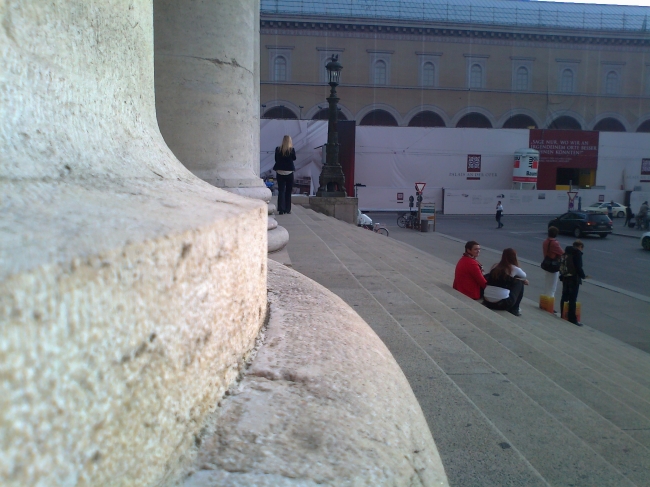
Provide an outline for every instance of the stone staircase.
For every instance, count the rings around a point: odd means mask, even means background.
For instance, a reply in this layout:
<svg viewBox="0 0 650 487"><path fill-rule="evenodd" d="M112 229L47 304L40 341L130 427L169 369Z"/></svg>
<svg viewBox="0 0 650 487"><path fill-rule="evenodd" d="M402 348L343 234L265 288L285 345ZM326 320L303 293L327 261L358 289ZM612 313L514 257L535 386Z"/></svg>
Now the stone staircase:
<svg viewBox="0 0 650 487"><path fill-rule="evenodd" d="M579 328L538 309L535 302L524 298L522 317L491 311L451 289L454 266L400 242L296 206L291 215L280 217L290 234L288 253L294 268L336 293L357 311L387 345L407 377L428 421L451 486L650 486L650 355L586 326Z"/></svg>

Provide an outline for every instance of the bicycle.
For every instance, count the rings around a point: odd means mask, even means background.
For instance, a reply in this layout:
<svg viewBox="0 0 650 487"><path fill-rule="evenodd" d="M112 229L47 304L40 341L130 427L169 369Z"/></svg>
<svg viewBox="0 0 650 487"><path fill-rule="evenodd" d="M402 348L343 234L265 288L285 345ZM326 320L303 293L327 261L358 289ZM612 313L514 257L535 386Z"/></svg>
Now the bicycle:
<svg viewBox="0 0 650 487"><path fill-rule="evenodd" d="M419 228L419 222L417 219L417 213L413 212L407 215L405 212L398 215L397 224L400 228L415 228L415 229Z"/></svg>
<svg viewBox="0 0 650 487"><path fill-rule="evenodd" d="M376 233L378 233L382 235L389 236L389 232L387 228L380 223L376 223L372 224L366 224L358 225L366 229L371 230Z"/></svg>

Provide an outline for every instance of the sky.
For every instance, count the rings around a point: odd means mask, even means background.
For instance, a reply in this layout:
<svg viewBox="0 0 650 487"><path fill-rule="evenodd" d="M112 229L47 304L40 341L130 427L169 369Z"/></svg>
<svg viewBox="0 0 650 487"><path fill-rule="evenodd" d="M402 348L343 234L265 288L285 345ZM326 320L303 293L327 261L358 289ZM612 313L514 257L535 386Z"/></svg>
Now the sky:
<svg viewBox="0 0 650 487"><path fill-rule="evenodd" d="M563 3L576 3L599 4L609 4L622 5L645 6L650 6L650 0L562 0ZM557 1L555 0L544 0L547 1Z"/></svg>

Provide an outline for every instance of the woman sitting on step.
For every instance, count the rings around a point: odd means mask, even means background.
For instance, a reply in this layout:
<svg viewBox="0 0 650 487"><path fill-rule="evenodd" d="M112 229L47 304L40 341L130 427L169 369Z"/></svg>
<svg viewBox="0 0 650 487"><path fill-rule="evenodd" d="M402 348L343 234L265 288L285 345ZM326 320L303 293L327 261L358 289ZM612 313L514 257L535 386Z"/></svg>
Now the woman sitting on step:
<svg viewBox="0 0 650 487"><path fill-rule="evenodd" d="M508 248L503 251L501 261L493 267L488 275L486 275L487 283L484 293L484 305L489 308L495 310L505 310L517 316L521 316L520 303L523 297L523 286L530 284L526 278L526 274L519 266L516 252L513 248Z"/></svg>

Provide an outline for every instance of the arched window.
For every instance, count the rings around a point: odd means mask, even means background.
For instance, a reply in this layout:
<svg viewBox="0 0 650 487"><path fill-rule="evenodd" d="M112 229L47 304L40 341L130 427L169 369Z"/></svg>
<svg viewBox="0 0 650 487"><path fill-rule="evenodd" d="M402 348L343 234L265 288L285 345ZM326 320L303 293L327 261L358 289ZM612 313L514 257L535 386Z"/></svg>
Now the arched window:
<svg viewBox="0 0 650 487"><path fill-rule="evenodd" d="M435 86L435 67L433 63L429 62L425 62L422 67L422 86Z"/></svg>
<svg viewBox="0 0 650 487"><path fill-rule="evenodd" d="M561 76L560 91L565 93L569 93L573 92L574 76L574 72L570 69L564 69Z"/></svg>
<svg viewBox="0 0 650 487"><path fill-rule="evenodd" d="M605 85L605 93L611 95L618 94L618 74L614 71L609 71L606 76Z"/></svg>
<svg viewBox="0 0 650 487"><path fill-rule="evenodd" d="M287 81L287 63L286 59L282 56L277 56L274 60L274 81Z"/></svg>
<svg viewBox="0 0 650 487"><path fill-rule="evenodd" d="M478 64L473 64L470 69L470 88L482 88L483 75L483 71L482 67Z"/></svg>
<svg viewBox="0 0 650 487"><path fill-rule="evenodd" d="M521 66L516 70L515 85L515 91L527 91L529 84L529 73L527 67Z"/></svg>
<svg viewBox="0 0 650 487"><path fill-rule="evenodd" d="M379 60L375 62L374 69L374 74L373 78L375 84L380 85L385 85L387 81L387 68L386 64L383 60Z"/></svg>
<svg viewBox="0 0 650 487"><path fill-rule="evenodd" d="M358 125L365 126L398 126L398 124L394 117L388 112L384 110L380 109L375 109L364 116Z"/></svg>

